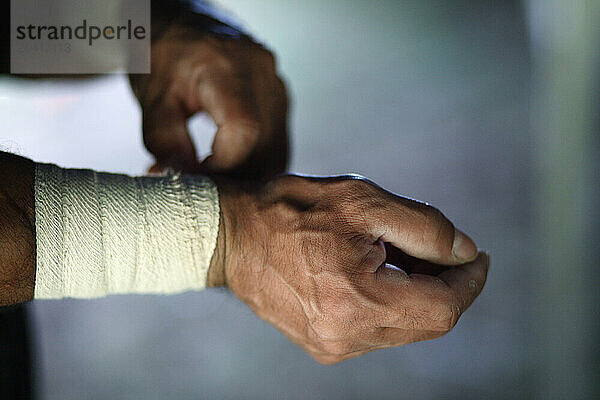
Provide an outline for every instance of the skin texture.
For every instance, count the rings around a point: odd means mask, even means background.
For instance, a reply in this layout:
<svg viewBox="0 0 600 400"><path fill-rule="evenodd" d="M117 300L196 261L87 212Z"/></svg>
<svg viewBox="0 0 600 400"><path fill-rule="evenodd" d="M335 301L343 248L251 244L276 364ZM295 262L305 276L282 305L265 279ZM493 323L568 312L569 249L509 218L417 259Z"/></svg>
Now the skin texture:
<svg viewBox="0 0 600 400"><path fill-rule="evenodd" d="M287 99L284 83L278 78L273 54L252 41L222 39L174 24L152 46L152 75L131 76L132 87L142 106L144 142L157 161L150 171L159 171L167 167L182 171L218 175L221 204L220 230L208 277L210 286L228 286L262 318L274 325L321 363L334 363L375 349L435 338L449 331L483 288L489 263L488 256L478 253L473 242L454 229L451 223L436 209L392 194L363 179L352 177L313 179L290 176L272 179L285 170L288 152L287 127ZM208 112L218 127L213 146L213 155L199 165L186 125L187 118L200 111ZM235 184L222 177L238 179ZM386 263L400 268L386 268ZM246 180L265 182L252 184Z"/></svg>
<svg viewBox="0 0 600 400"><path fill-rule="evenodd" d="M158 172L167 167L180 171L211 174L219 174L240 178L266 179L284 171L288 156L287 121L287 96L284 84L277 74L273 55L265 48L249 40L226 40L188 27L172 24L151 46L152 75L130 75L132 88L142 107L144 144L157 160L151 171ZM0 305L12 304L29 300L33 297L35 276L35 230L33 204L34 164L29 160L6 153L0 153ZM219 127L213 146L213 156L199 164L186 127L186 120L196 112L206 111ZM43 78L77 79L91 77L82 75L47 75ZM28 78L42 78L29 74Z"/></svg>
<svg viewBox="0 0 600 400"><path fill-rule="evenodd" d="M24 302L33 298L35 277L35 236L33 183L34 179L34 164L30 160L7 153L0 152L0 306Z"/></svg>
<svg viewBox="0 0 600 400"><path fill-rule="evenodd" d="M218 240L208 273L209 286L226 286L257 313L323 364L331 364L377 349L435 338L449 332L484 287L489 263L488 255L478 253L475 244L436 209L425 204L394 195L357 176L314 178L295 176L274 177L285 170L288 155L287 122L287 97L284 84L277 74L273 54L252 41L222 39L174 24L152 45L152 75L131 75L132 87L142 106L144 143L157 160L151 171L159 171L167 167L180 171L209 174L218 182L221 210ZM0 305L14 304L33 299L35 278L34 165L30 160L0 152ZM208 112L218 126L211 157L199 164L186 125L187 118L200 111Z"/></svg>
<svg viewBox="0 0 600 400"><path fill-rule="evenodd" d="M490 259L482 253L478 254L474 242L454 229L453 225L436 209L423 203L397 196L364 179L353 176L343 177L311 178L290 175L276 178L264 184L235 183L218 180L221 208L221 219L216 247L209 270L209 286L226 286L251 307L257 315L274 325L321 363L330 364L376 349L439 337L453 328L460 316L479 294L485 282ZM16 304L33 298L35 278L34 165L30 160L0 152L0 305ZM457 235L461 235L460 249L454 247ZM386 262L401 268L387 268Z"/></svg>
<svg viewBox="0 0 600 400"><path fill-rule="evenodd" d="M423 203L394 195L361 178L349 177L309 178L289 175L280 177L264 185L244 189L221 182L219 186L223 217L217 246L210 272L210 285L226 285L260 317L272 324L322 364L332 364L376 349L436 338L450 331L484 286L489 265L489 256L478 252L474 243L460 232L436 209ZM452 248L457 234L461 236L460 249Z"/></svg>
<svg viewBox="0 0 600 400"><path fill-rule="evenodd" d="M247 39L226 39L175 24L170 27L151 47L151 75L132 75L129 80L142 108L144 145L156 157L156 163L150 170L156 172L168 167L179 171L209 174L226 174L230 177L260 179L271 178L285 170L288 157L287 118L288 100L284 84L277 74L275 60L271 52L260 45ZM212 154L200 164L196 157L195 149L186 126L187 119L193 115L205 111L211 116L218 128L212 147Z"/></svg>

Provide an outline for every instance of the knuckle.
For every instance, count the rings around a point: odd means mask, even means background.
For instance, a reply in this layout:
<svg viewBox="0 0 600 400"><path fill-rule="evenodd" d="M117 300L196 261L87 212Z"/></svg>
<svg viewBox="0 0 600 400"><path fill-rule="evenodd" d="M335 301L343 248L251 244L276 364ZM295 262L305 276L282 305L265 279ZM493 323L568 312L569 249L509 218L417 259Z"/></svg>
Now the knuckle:
<svg viewBox="0 0 600 400"><path fill-rule="evenodd" d="M347 174L342 177L347 183L351 187L355 190L359 190L361 191L368 190L372 189L372 185L373 186L369 180L363 176L356 174Z"/></svg>
<svg viewBox="0 0 600 400"><path fill-rule="evenodd" d="M262 61L263 65L274 71L276 68L276 58L274 54L270 51L264 47L260 47L259 54L259 56Z"/></svg>
<svg viewBox="0 0 600 400"><path fill-rule="evenodd" d="M441 315L442 329L443 332L446 333L450 332L456 325L460 316L461 312L460 306L456 303L452 303L445 308Z"/></svg>
<svg viewBox="0 0 600 400"><path fill-rule="evenodd" d="M213 71L211 67L204 63L195 62L191 67L192 76L193 76L200 80L205 79L210 77L212 72ZM186 74L182 69L178 73L180 78L185 78Z"/></svg>
<svg viewBox="0 0 600 400"><path fill-rule="evenodd" d="M478 295L479 295L480 291L481 291L481 287L476 279L470 279L468 283L468 287L470 295L474 297Z"/></svg>
<svg viewBox="0 0 600 400"><path fill-rule="evenodd" d="M275 71L276 62L276 58L274 54L267 48L263 45L258 43L252 43L250 48L253 60L258 67L267 69L268 70Z"/></svg>
<svg viewBox="0 0 600 400"><path fill-rule="evenodd" d="M232 59L226 55L221 53L214 53L211 58L209 64L211 70L217 72L231 72L235 71L235 65Z"/></svg>
<svg viewBox="0 0 600 400"><path fill-rule="evenodd" d="M374 189L372 185L361 177L351 176L344 176L339 178L340 180L335 183L335 190L333 192L338 199L339 211L340 215L345 222L350 223L360 222L365 218L365 213L368 209L386 207L386 202L381 198L374 194Z"/></svg>

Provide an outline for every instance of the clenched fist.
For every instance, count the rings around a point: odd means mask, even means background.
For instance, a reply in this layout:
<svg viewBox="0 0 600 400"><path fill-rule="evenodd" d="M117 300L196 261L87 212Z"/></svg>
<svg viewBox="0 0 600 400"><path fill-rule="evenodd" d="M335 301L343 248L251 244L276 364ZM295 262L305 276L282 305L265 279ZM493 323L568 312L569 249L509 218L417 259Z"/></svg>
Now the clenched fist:
<svg viewBox="0 0 600 400"><path fill-rule="evenodd" d="M488 256L478 252L475 244L436 209L423 203L394 195L359 177L312 178L297 176L282 176L260 187L243 190L223 182L219 183L222 215L218 241L209 272L209 283L213 286L226 285L261 317L275 326L320 362L330 364L374 350L438 337L448 332L479 294L485 283L489 262Z"/></svg>

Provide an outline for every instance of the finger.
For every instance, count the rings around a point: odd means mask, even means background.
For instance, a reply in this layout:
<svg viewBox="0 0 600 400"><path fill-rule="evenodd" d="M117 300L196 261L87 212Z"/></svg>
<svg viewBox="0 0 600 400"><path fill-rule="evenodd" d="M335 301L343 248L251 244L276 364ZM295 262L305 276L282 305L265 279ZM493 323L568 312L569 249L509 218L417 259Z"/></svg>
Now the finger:
<svg viewBox="0 0 600 400"><path fill-rule="evenodd" d="M417 331L395 328L383 327L377 329L374 333L370 335L368 343L364 343L359 350L351 351L341 354L333 354L315 350L310 351L311 355L321 364L329 365L341 362L351 358L355 358L376 350L396 347L415 342L434 339L444 335L444 332L434 331Z"/></svg>
<svg viewBox="0 0 600 400"><path fill-rule="evenodd" d="M227 172L243 164L251 155L259 142L261 131L261 126L257 111L255 102L248 84L243 77L233 75L213 74L200 80L198 92L200 105L213 119L218 128L212 146L212 154L204 161L203 166L214 172Z"/></svg>
<svg viewBox="0 0 600 400"><path fill-rule="evenodd" d="M390 201L386 207L376 207L371 211L370 229L375 236L401 250L408 255L439 264L455 265L471 261L477 256L477 248L473 241L465 234L459 230L454 228L453 224L437 209L426 204L410 199L393 195L388 193Z"/></svg>
<svg viewBox="0 0 600 400"><path fill-rule="evenodd" d="M251 164L258 169L256 176L272 177L285 171L287 166L289 150L289 145L287 131L287 114L288 100L284 83L280 78L276 76L274 67L258 70L253 73L254 83L253 91L255 95L257 107L262 123L262 130L259 143L255 148Z"/></svg>
<svg viewBox="0 0 600 400"><path fill-rule="evenodd" d="M175 96L171 93L167 93L161 100L148 106L143 109L142 124L144 144L150 153L156 158L157 164L153 169L160 170L169 167L178 171L191 172L197 168L198 163L194 146L188 132L186 123L187 117L186 113Z"/></svg>
<svg viewBox="0 0 600 400"><path fill-rule="evenodd" d="M379 347L395 347L415 342L434 339L443 336L444 332L423 330L412 330L390 327L382 327L376 330L375 337L378 344L379 342Z"/></svg>
<svg viewBox="0 0 600 400"><path fill-rule="evenodd" d="M439 274L439 278L446 282L452 291L460 309L461 314L472 304L475 299L481 292L486 281L489 267L489 257L486 253L480 252L476 261L458 266L443 272Z"/></svg>
<svg viewBox="0 0 600 400"><path fill-rule="evenodd" d="M489 263L487 256L481 252L477 259L470 263L452 268L436 276L417 274L408 275L402 271L386 268L380 268L377 272L378 281L384 285L384 289L392 304L396 304L397 312L388 315L386 326L414 330L448 331L455 325L459 317L472 303L479 294L485 283Z"/></svg>

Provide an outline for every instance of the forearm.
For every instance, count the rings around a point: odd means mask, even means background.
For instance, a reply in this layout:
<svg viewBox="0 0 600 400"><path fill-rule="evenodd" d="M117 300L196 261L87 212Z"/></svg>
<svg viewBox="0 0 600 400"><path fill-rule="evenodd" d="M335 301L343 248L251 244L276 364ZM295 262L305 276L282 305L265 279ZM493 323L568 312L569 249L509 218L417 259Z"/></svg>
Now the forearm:
<svg viewBox="0 0 600 400"><path fill-rule="evenodd" d="M97 297L115 293L176 293L224 284L260 316L270 322L322 363L333 363L377 349L438 337L450 330L484 287L490 258L480 253L471 239L457 229L440 211L426 204L395 195L357 177L314 178L286 175L257 186L246 183L219 183L218 198L214 196L217 187L205 177L170 175L154 180L83 170L66 170L50 165L41 165L13 155L0 152L0 305L12 304L36 298Z"/></svg>
<svg viewBox="0 0 600 400"><path fill-rule="evenodd" d="M34 294L35 276L35 228L34 205L34 163L28 159L0 151L0 305L13 304L31 300Z"/></svg>
<svg viewBox="0 0 600 400"><path fill-rule="evenodd" d="M2 172L1 225L3 245L0 251L2 288L0 298L1 304L12 304L36 298L53 298L70 297L89 298L121 293L146 293L167 294L200 289L221 282L219 268L214 266L220 258L217 241L220 217L216 185L207 177L172 174L162 177L130 177L126 175L101 173L89 170L71 170L45 164L35 164L18 156L2 153ZM214 272L208 277L210 267Z"/></svg>

